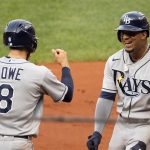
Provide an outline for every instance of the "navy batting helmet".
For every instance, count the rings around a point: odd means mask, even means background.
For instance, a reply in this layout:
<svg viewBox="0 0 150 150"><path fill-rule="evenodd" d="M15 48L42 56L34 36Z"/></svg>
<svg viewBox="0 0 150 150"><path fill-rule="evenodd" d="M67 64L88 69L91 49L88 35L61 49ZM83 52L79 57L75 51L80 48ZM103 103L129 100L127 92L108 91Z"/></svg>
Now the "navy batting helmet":
<svg viewBox="0 0 150 150"><path fill-rule="evenodd" d="M35 30L34 28L30 22L22 19L17 19L9 22L6 27L3 34L3 41L4 45L5 45L12 49L16 49L23 50L23 49L30 53L34 52L36 50L37 46L37 39L35 35Z"/></svg>
<svg viewBox="0 0 150 150"><path fill-rule="evenodd" d="M120 41L121 41L120 33L122 33L119 31L130 31L134 32L147 31L147 37L149 37L149 23L147 19L143 13L135 11L130 11L132 12L128 12L122 15L122 18L121 16L119 27L115 30L118 30L117 34L119 42Z"/></svg>

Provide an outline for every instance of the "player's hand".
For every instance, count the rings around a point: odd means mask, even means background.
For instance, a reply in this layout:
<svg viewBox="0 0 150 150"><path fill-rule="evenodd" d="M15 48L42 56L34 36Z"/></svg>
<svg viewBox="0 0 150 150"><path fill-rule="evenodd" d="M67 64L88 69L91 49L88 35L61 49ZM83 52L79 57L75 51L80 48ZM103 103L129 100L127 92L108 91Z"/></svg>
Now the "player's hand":
<svg viewBox="0 0 150 150"><path fill-rule="evenodd" d="M56 60L62 67L69 67L69 64L67 56L67 52L61 49L52 49L52 53L53 53Z"/></svg>
<svg viewBox="0 0 150 150"><path fill-rule="evenodd" d="M87 144L88 150L98 150L98 146L100 143L102 137L100 133L96 131L92 134L94 135L90 135L88 138Z"/></svg>

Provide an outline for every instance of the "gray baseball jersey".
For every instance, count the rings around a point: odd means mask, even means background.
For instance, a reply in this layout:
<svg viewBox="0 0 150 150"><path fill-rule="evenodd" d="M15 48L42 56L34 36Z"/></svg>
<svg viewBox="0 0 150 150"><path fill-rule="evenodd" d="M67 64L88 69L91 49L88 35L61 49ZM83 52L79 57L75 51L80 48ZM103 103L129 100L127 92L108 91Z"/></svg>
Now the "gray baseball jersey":
<svg viewBox="0 0 150 150"><path fill-rule="evenodd" d="M128 118L139 118L137 119L144 118L150 118L150 66L150 51L148 51L146 55L135 63L133 63L129 57L129 54L123 49L111 56L108 60L105 67L103 84L102 89L103 92L116 93L118 92L118 100L117 109L118 113L122 114L123 117Z"/></svg>
<svg viewBox="0 0 150 150"><path fill-rule="evenodd" d="M61 101L64 97L68 89L64 84L60 82L52 72L47 68L43 66L38 66L23 59L16 59L12 58L2 57L0 60L0 134L5 135L17 135L21 136L26 135L37 135L39 128L40 120L34 120L33 117L41 117L42 113L43 105L43 95L46 94L52 97L55 102Z"/></svg>

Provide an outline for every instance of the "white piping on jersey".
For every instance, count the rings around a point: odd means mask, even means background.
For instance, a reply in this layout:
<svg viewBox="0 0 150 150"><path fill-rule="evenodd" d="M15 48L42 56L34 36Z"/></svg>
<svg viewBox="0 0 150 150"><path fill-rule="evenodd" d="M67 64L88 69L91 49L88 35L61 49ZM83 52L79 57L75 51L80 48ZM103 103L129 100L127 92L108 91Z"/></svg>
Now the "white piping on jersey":
<svg viewBox="0 0 150 150"><path fill-rule="evenodd" d="M148 44L146 49L143 54L141 58L135 62L135 63L141 60L148 52L150 48L150 45ZM125 51L127 50L123 49L123 59L126 66L134 64L132 63L134 62L128 63L127 62L127 58L125 61L124 52Z"/></svg>
<svg viewBox="0 0 150 150"><path fill-rule="evenodd" d="M127 77L128 76L129 77L130 76L129 73L129 66L133 64L134 63L128 64L127 63L127 58L125 61L124 53L125 49L123 49L123 60L125 64L124 67L124 71ZM134 79L135 77L137 72L144 66L149 62L150 62L150 59L147 61L135 71L134 75ZM139 61L147 54L150 48L150 45L148 44L147 48L144 53L142 57L137 61ZM133 98L131 97L130 104L129 103L129 108L128 112L129 110L128 117L129 119L130 116L131 108L132 104L131 106ZM123 102L122 110L120 114L122 114L124 106L124 104ZM136 60L135 64L137 62Z"/></svg>

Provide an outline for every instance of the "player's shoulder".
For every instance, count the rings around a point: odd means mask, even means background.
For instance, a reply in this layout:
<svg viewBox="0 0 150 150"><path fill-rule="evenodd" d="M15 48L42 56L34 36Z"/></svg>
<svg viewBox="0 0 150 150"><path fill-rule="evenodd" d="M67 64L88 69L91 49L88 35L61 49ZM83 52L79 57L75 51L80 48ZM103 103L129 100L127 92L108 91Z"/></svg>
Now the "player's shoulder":
<svg viewBox="0 0 150 150"><path fill-rule="evenodd" d="M121 61L123 58L124 49L121 49L115 53L108 58L108 61L112 63L117 61Z"/></svg>
<svg viewBox="0 0 150 150"><path fill-rule="evenodd" d="M30 62L28 65L30 65L30 69L38 73L38 72L41 73L39 72L43 73L47 73L45 72L50 71L50 69L43 65L38 65Z"/></svg>
<svg viewBox="0 0 150 150"><path fill-rule="evenodd" d="M123 61L123 57L124 49L121 49L109 57L107 61L106 62L106 66L109 66L111 68L114 66L116 66Z"/></svg>
<svg viewBox="0 0 150 150"><path fill-rule="evenodd" d="M10 67L18 67L23 69L24 71L32 73L34 75L40 75L44 74L43 75L50 71L50 69L49 69L45 66L44 65L40 65L36 64L24 59L20 59L12 58L4 56L5 57L1 57L0 60L0 65L2 65L3 67L4 64L9 66Z"/></svg>
<svg viewBox="0 0 150 150"><path fill-rule="evenodd" d="M29 62L31 63L26 64L24 67L24 71L26 71L26 72L31 74L31 76L35 77L33 78L38 78L43 80L49 73L50 75L52 71L50 69L43 65L36 64Z"/></svg>

